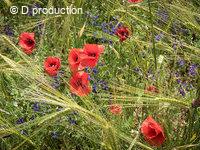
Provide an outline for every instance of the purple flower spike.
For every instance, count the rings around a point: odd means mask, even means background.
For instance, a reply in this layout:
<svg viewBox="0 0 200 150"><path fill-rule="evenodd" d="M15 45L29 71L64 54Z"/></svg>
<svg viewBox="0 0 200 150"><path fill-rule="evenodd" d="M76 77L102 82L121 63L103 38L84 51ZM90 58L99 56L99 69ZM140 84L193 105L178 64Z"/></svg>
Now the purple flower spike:
<svg viewBox="0 0 200 150"><path fill-rule="evenodd" d="M37 102L33 104L33 110L36 112L38 112L40 109L39 103Z"/></svg>
<svg viewBox="0 0 200 150"><path fill-rule="evenodd" d="M191 64L193 65L190 65L188 74L191 76L195 76L197 73L197 65L195 64Z"/></svg>
<svg viewBox="0 0 200 150"><path fill-rule="evenodd" d="M53 139L57 139L58 137L58 133L56 131L52 131L54 132L51 132L51 135Z"/></svg>
<svg viewBox="0 0 200 150"><path fill-rule="evenodd" d="M161 33L157 35L156 34L155 39L156 41L160 41L163 37L163 33Z"/></svg>
<svg viewBox="0 0 200 150"><path fill-rule="evenodd" d="M4 29L4 33L9 36L13 36L14 35L14 31L13 30L9 25L5 25Z"/></svg>
<svg viewBox="0 0 200 150"><path fill-rule="evenodd" d="M180 88L179 93L184 97L186 94L183 88Z"/></svg>
<svg viewBox="0 0 200 150"><path fill-rule="evenodd" d="M92 71L95 75L99 72L98 71L97 68L93 68Z"/></svg>
<svg viewBox="0 0 200 150"><path fill-rule="evenodd" d="M93 84L92 88L92 92L95 93L97 93L97 85L95 84Z"/></svg>
<svg viewBox="0 0 200 150"><path fill-rule="evenodd" d="M16 123L19 124L25 123L24 122L24 118L19 118Z"/></svg>
<svg viewBox="0 0 200 150"><path fill-rule="evenodd" d="M185 65L185 61L183 60L179 60L178 63L180 67L183 67Z"/></svg>

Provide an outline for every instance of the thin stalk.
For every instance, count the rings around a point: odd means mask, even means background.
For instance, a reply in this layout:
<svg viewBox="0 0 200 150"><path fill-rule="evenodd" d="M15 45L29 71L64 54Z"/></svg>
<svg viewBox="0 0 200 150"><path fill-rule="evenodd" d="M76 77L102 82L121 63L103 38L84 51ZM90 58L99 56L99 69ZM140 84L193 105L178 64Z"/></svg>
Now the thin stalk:
<svg viewBox="0 0 200 150"><path fill-rule="evenodd" d="M192 148L199 146L200 146L200 144L189 144L187 145L179 146L174 148L174 150L179 150L180 148L180 150Z"/></svg>
<svg viewBox="0 0 200 150"><path fill-rule="evenodd" d="M196 96L197 94L197 99L200 99L200 69L198 71L198 75L197 82L198 84L197 89L197 93Z"/></svg>
<svg viewBox="0 0 200 150"><path fill-rule="evenodd" d="M151 31L152 39L153 49L152 50L154 58L155 68L156 71L157 69L157 56L155 44L155 35L154 37L155 34L153 22L153 16L151 8L150 0L148 0L148 4L150 19Z"/></svg>
<svg viewBox="0 0 200 150"><path fill-rule="evenodd" d="M188 134L187 139L189 143L192 136L193 131L192 133L192 131L194 124L196 114L197 110L195 107L194 111L192 108L191 112L191 116L189 122L189 128L188 126L189 130L188 128Z"/></svg>
<svg viewBox="0 0 200 150"><path fill-rule="evenodd" d="M125 141L126 141L131 144L133 141L133 139L129 137L128 137L122 133L118 131L117 133L115 130L116 135L121 139ZM138 141L135 141L135 145L139 146L140 147L144 150L154 150L152 148Z"/></svg>

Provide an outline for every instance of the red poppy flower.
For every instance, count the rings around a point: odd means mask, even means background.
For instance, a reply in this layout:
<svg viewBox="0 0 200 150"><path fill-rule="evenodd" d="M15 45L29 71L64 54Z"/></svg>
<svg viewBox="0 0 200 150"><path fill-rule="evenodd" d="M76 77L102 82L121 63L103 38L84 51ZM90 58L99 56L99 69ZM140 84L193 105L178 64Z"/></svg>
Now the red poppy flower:
<svg viewBox="0 0 200 150"><path fill-rule="evenodd" d="M164 132L162 128L159 123L158 123L150 116L148 117L144 120L144 121L141 126L141 132L143 135L146 141L153 146L157 146L158 147L163 144L164 140L165 142L165 137Z"/></svg>
<svg viewBox="0 0 200 150"><path fill-rule="evenodd" d="M151 85L147 87L146 86L145 93L153 92L151 93L159 93L159 91L155 86Z"/></svg>
<svg viewBox="0 0 200 150"><path fill-rule="evenodd" d="M84 96L88 95L91 91L91 89L89 85L89 79L88 81L89 75L87 73L83 72L76 72L71 78L69 82L70 87L70 91L75 94L79 96Z"/></svg>
<svg viewBox="0 0 200 150"><path fill-rule="evenodd" d="M60 58L56 57L48 57L44 62L44 68L47 74L49 74L51 76L56 76L61 66L61 62Z"/></svg>
<svg viewBox="0 0 200 150"><path fill-rule="evenodd" d="M78 49L74 48L70 50L68 57L69 66L71 71L74 72L78 71L78 69L82 69L80 70L85 69L81 67L80 64L80 54L81 54L83 50L82 49Z"/></svg>
<svg viewBox="0 0 200 150"><path fill-rule="evenodd" d="M97 65L98 61L99 58L101 53L103 53L104 50L104 46L95 44L85 44L83 50L83 55L82 53L80 57L81 61L81 66L84 67L89 67L93 68Z"/></svg>
<svg viewBox="0 0 200 150"><path fill-rule="evenodd" d="M121 42L125 41L130 35L130 32L127 27L122 27L124 26L117 28L115 32L115 34L119 37Z"/></svg>
<svg viewBox="0 0 200 150"><path fill-rule="evenodd" d="M109 110L112 114L117 115L121 114L122 112L122 106L118 104L112 104L109 106Z"/></svg>
<svg viewBox="0 0 200 150"><path fill-rule="evenodd" d="M128 2L133 3L138 3L144 1L142 0L128 0Z"/></svg>
<svg viewBox="0 0 200 150"><path fill-rule="evenodd" d="M20 34L19 39L19 44L22 48L25 53L29 55L30 54L32 54L34 47L35 49L35 44L34 33L33 33L24 32Z"/></svg>

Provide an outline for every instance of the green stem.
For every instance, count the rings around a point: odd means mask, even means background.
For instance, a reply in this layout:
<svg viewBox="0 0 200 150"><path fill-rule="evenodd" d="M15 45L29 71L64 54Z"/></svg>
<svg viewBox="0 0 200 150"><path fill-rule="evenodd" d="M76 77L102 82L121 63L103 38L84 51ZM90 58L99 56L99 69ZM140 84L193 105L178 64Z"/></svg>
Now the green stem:
<svg viewBox="0 0 200 150"><path fill-rule="evenodd" d="M151 8L150 0L148 0L148 5L149 11L150 15L149 13L150 17L151 31L152 39L153 49L152 50L154 58L155 68L156 71L157 69L157 56L155 42L155 36L153 35L155 35L153 23L153 16Z"/></svg>
<svg viewBox="0 0 200 150"><path fill-rule="evenodd" d="M197 99L200 99L200 69L199 68L198 73L197 84L198 82L197 91Z"/></svg>
<svg viewBox="0 0 200 150"><path fill-rule="evenodd" d="M194 124L196 114L197 110L195 107L194 111L192 108L191 112L191 116L189 120L189 123L188 132L187 140L189 143L192 136L192 133L194 132L192 132Z"/></svg>
<svg viewBox="0 0 200 150"><path fill-rule="evenodd" d="M188 108L190 107L190 103L188 103L184 101L179 100L170 98L155 98L155 100L156 100L169 103L173 105L174 104L178 106L178 105L183 106L187 108Z"/></svg>
<svg viewBox="0 0 200 150"><path fill-rule="evenodd" d="M120 131L116 132L115 130L116 135L121 139L125 141L126 141L131 144L133 141L133 139L129 137L128 137L122 133L118 132ZM139 146L140 147L144 150L154 150L152 148L138 141L135 141L135 145Z"/></svg>

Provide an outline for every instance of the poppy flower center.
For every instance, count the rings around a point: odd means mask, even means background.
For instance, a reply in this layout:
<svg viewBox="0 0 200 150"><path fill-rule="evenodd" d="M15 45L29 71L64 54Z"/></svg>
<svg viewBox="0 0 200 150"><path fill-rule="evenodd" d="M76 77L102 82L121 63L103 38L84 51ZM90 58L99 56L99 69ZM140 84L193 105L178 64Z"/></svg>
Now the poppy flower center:
<svg viewBox="0 0 200 150"><path fill-rule="evenodd" d="M82 89L86 88L85 84L84 86L81 79L78 79L76 83L77 86L82 88Z"/></svg>
<svg viewBox="0 0 200 150"><path fill-rule="evenodd" d="M128 36L127 32L122 32L121 35L127 37Z"/></svg>
<svg viewBox="0 0 200 150"><path fill-rule="evenodd" d="M96 57L96 54L95 53L91 53L87 56Z"/></svg>
<svg viewBox="0 0 200 150"><path fill-rule="evenodd" d="M74 59L75 63L76 62L78 61L78 57L77 55Z"/></svg>
<svg viewBox="0 0 200 150"><path fill-rule="evenodd" d="M81 79L78 79L76 83L77 86L81 86L82 84Z"/></svg>
<svg viewBox="0 0 200 150"><path fill-rule="evenodd" d="M50 67L55 67L57 65L54 63L49 64Z"/></svg>
<svg viewBox="0 0 200 150"><path fill-rule="evenodd" d="M34 44L34 41L30 39L28 39L27 38L26 43L30 46Z"/></svg>
<svg viewBox="0 0 200 150"><path fill-rule="evenodd" d="M155 130L156 129L150 129L148 133L149 138L152 138L156 136L157 134Z"/></svg>

